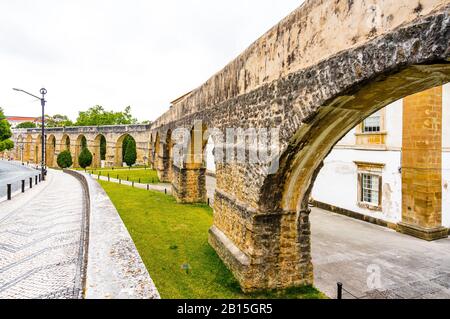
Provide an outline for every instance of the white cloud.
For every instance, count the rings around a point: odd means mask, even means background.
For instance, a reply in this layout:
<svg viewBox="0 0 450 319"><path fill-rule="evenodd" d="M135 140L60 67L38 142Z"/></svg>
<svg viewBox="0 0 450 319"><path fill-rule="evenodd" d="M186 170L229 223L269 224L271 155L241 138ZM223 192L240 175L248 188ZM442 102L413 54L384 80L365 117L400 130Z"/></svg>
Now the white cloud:
<svg viewBox="0 0 450 319"><path fill-rule="evenodd" d="M79 111L99 103L108 109L120 110L131 104L134 115L143 120L147 119L154 120L167 109L170 101L198 86L223 67L271 27L301 4L302 0L230 0L226 1L184 0L147 1L143 0L79 0L75 1L65 0L1 0L0 6L0 104L9 115L40 115L39 102L13 91L13 86L37 93L42 85L49 90L47 114L64 113L75 119Z"/></svg>

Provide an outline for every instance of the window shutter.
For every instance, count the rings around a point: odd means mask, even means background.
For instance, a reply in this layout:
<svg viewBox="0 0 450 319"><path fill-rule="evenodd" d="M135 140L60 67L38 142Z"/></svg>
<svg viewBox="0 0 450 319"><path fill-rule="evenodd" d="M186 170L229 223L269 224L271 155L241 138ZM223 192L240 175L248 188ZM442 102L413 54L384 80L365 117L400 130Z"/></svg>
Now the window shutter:
<svg viewBox="0 0 450 319"><path fill-rule="evenodd" d="M357 198L358 196L357 200L358 202L362 202L362 186L363 188L362 181L362 174L360 173L358 173L358 177Z"/></svg>
<svg viewBox="0 0 450 319"><path fill-rule="evenodd" d="M382 183L383 181L382 176L379 176L379 207L382 207Z"/></svg>

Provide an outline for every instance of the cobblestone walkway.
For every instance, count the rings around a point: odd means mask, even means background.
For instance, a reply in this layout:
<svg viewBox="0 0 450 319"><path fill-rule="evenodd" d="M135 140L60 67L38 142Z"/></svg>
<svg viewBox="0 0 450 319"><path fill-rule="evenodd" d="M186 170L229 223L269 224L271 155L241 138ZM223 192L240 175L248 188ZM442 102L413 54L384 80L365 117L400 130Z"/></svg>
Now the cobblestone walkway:
<svg viewBox="0 0 450 319"><path fill-rule="evenodd" d="M0 299L9 298L39 299L56 298L81 298L82 290L83 247L82 230L84 226L83 199L83 190L79 182L74 178L64 173L50 171L47 182L39 189L33 190L34 194L30 194L31 198L25 201L18 198L14 208L14 202L0 204Z"/></svg>

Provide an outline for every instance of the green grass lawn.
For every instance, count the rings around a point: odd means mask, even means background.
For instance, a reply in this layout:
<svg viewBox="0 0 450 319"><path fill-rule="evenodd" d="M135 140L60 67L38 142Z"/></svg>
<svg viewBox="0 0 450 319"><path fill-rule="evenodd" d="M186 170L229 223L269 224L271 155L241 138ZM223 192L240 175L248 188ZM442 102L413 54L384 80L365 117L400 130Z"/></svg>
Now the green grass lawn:
<svg viewBox="0 0 450 319"><path fill-rule="evenodd" d="M237 282L208 243L208 229L212 226L213 218L211 208L205 205L187 205L177 204L173 197L155 192L150 192L121 185L99 181L110 197L120 214L133 239L138 250L162 297L166 299L212 299L221 298L225 299L252 298L326 298L322 294L312 287L297 288L281 292L269 292L249 295L242 293ZM189 265L189 272L183 269L182 265Z"/></svg>
<svg viewBox="0 0 450 319"><path fill-rule="evenodd" d="M87 172L96 175L101 174L102 176L106 176L110 175L110 177L116 179L127 180L136 182L140 182L144 184L152 184L160 182L157 174L156 170L146 169L132 169L130 170L126 168L117 169L113 169L109 168L110 169L87 169Z"/></svg>

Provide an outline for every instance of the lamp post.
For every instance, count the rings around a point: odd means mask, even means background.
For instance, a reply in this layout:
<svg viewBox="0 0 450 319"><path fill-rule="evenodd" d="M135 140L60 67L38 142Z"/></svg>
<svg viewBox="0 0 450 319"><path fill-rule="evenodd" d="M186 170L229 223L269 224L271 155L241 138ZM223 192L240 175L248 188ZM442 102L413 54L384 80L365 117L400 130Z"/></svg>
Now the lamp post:
<svg viewBox="0 0 450 319"><path fill-rule="evenodd" d="M21 89L13 88L13 90L24 93L37 99L41 101L42 112L41 123L41 173L42 181L45 181L45 174L46 170L45 163L45 153L46 149L45 142L45 103L46 105L45 95L47 94L47 90L43 87L40 91L41 97L39 97L35 95Z"/></svg>

